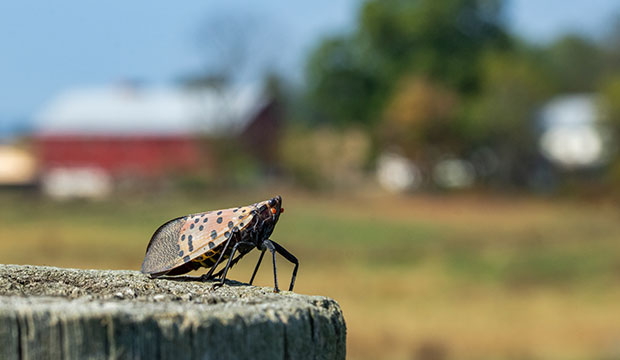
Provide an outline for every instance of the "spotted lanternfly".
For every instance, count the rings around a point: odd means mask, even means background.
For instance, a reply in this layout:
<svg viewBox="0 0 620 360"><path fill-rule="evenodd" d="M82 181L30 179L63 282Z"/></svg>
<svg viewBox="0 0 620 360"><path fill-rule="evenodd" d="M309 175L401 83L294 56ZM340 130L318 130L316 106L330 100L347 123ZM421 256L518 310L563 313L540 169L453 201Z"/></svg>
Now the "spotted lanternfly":
<svg viewBox="0 0 620 360"><path fill-rule="evenodd" d="M154 277L165 275L180 275L203 267L211 269L202 277L208 279L219 278L219 286L224 283L229 268L235 264L246 254L255 247L262 251L251 278L250 284L252 284L266 249L271 252L273 260L275 292L279 291L278 287L275 256L276 252L295 265L292 276L289 291L293 290L295 280L299 264L298 259L281 246L268 238L272 233L280 215L284 210L281 197L277 197L247 206L206 212L189 215L170 220L156 230L148 244L141 271ZM228 259L224 269L213 275L214 270L224 259ZM237 258L233 256L238 252Z"/></svg>

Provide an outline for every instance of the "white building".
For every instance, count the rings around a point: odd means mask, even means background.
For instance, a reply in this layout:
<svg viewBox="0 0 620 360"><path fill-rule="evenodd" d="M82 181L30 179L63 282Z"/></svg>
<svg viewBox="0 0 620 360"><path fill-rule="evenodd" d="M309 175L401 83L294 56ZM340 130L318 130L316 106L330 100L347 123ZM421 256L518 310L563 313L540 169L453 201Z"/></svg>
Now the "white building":
<svg viewBox="0 0 620 360"><path fill-rule="evenodd" d="M540 150L545 157L553 163L563 168L570 169L586 168L598 165L604 162L609 140L606 136L606 132L599 120L598 99L595 95L587 94L576 94L557 97L548 102L542 109L540 115L540 123L542 127L542 132L539 141Z"/></svg>

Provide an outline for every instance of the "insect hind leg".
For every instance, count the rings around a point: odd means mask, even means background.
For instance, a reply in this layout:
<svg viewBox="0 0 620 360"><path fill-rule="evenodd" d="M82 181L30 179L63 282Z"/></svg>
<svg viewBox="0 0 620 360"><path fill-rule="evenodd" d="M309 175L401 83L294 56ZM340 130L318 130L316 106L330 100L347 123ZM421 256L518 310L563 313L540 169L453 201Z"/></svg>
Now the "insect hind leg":
<svg viewBox="0 0 620 360"><path fill-rule="evenodd" d="M290 285L289 290L289 291L293 291L294 284L296 279L297 272L299 267L299 262L297 258L289 252L283 247L274 241L273 240L269 240L273 245L276 251L286 259L295 265L294 268Z"/></svg>

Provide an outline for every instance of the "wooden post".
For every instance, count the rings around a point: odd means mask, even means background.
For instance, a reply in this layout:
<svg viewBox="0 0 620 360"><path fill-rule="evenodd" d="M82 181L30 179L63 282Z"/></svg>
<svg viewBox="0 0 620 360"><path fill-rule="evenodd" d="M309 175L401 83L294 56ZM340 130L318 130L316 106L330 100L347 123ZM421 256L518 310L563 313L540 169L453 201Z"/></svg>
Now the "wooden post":
<svg viewBox="0 0 620 360"><path fill-rule="evenodd" d="M229 282L221 288L212 291L212 283L200 281L192 276L178 279L151 279L135 271L81 270L34 266L0 265L0 359L220 359L345 359L346 327L340 307L334 300L325 297L300 295L288 292L274 294L272 288L255 287L236 282Z"/></svg>

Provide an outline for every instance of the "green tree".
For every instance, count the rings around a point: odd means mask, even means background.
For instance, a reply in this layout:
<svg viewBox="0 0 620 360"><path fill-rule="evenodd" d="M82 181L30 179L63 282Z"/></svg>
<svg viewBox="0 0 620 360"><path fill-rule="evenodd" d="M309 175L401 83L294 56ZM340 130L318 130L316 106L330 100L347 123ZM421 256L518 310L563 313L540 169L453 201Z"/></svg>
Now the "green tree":
<svg viewBox="0 0 620 360"><path fill-rule="evenodd" d="M445 83L461 92L476 91L478 83L478 70L480 55L489 48L503 48L509 44L509 39L503 27L502 0L447 0L443 1L423 0L374 0L366 3L361 12L358 39L365 48L377 58L372 60L381 66L389 82L406 73L414 72Z"/></svg>
<svg viewBox="0 0 620 360"><path fill-rule="evenodd" d="M500 180L507 184L524 181L531 159L537 155L536 113L540 107L550 96L553 90L552 82L539 62L531 58L526 50L521 52L489 53L485 57L481 79L482 92L469 106L470 113L463 119L463 130L471 147L485 146L494 150L501 160Z"/></svg>
<svg viewBox="0 0 620 360"><path fill-rule="evenodd" d="M599 90L600 96L600 101L599 106L602 122L602 124L608 132L607 134L609 137L608 142L616 147L609 150L609 162L605 179L610 188L610 192L617 197L620 197L620 149L617 144L620 137L620 72L610 76L603 82Z"/></svg>
<svg viewBox="0 0 620 360"><path fill-rule="evenodd" d="M334 37L326 40L314 51L309 60L307 68L307 78L308 96L310 104L316 110L313 120L318 123L330 123L340 125L362 124L366 126L373 122L379 107L380 99L383 93L384 82L379 73L368 64L365 56L351 37Z"/></svg>
<svg viewBox="0 0 620 360"><path fill-rule="evenodd" d="M482 54L490 49L500 49L509 47L510 41L503 24L502 7L503 2L499 0L446 0L441 2L433 0L369 0L361 7L357 29L352 35L333 37L324 40L311 54L307 69L308 94L311 104L319 110L317 118L324 121L344 125L355 123L373 127L380 121L385 106L392 101L403 76L417 75L452 89L457 93L469 96L479 91L479 68Z"/></svg>
<svg viewBox="0 0 620 360"><path fill-rule="evenodd" d="M601 96L600 107L603 123L611 132L615 139L620 139L620 73L614 74L616 75L611 76L603 82L599 91Z"/></svg>
<svg viewBox="0 0 620 360"><path fill-rule="evenodd" d="M572 34L562 37L553 43L544 51L547 64L558 92L593 92L597 87L603 74L605 60L603 51L599 45L581 36Z"/></svg>

